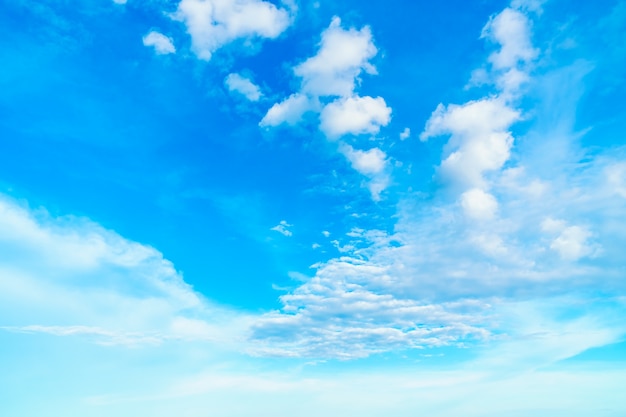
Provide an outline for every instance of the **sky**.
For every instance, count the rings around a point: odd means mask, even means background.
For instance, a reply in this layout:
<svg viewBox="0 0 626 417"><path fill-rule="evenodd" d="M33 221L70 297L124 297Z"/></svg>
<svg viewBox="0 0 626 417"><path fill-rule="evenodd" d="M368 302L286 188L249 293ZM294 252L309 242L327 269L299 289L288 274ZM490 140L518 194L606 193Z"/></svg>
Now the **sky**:
<svg viewBox="0 0 626 417"><path fill-rule="evenodd" d="M13 417L110 416L196 417L317 416L617 417L626 415L626 177L626 1L518 0L367 1L235 0L0 0L0 335L0 414Z"/></svg>

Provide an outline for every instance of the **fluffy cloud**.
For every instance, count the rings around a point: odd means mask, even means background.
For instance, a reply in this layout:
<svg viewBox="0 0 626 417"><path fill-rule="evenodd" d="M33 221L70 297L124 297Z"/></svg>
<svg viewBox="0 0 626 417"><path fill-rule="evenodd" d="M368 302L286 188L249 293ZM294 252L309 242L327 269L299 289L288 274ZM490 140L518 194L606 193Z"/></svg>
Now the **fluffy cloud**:
<svg viewBox="0 0 626 417"><path fill-rule="evenodd" d="M405 140L409 138L411 134L410 128L407 127L401 132L399 136L400 140Z"/></svg>
<svg viewBox="0 0 626 417"><path fill-rule="evenodd" d="M262 94L259 87L255 84L248 78L247 78L235 73L230 73L225 79L225 84L229 91L238 93L242 95L251 101L257 101L261 98Z"/></svg>
<svg viewBox="0 0 626 417"><path fill-rule="evenodd" d="M182 0L179 4L176 12L171 15L173 19L184 22L192 39L192 49L199 58L205 60L210 60L213 53L221 47L238 39L268 38L272 39L277 37L290 25L292 18L288 10L278 8L270 2L258 0L235 0L231 1L219 0Z"/></svg>
<svg viewBox="0 0 626 417"><path fill-rule="evenodd" d="M385 100L381 97L374 98L370 97L357 97L342 98L334 101L325 106L320 115L320 130L326 134L329 138L334 138L349 134L355 135L368 133L375 134L379 132L381 126L385 126L389 123L391 115L391 108L387 107Z"/></svg>
<svg viewBox="0 0 626 417"><path fill-rule="evenodd" d="M483 174L488 171L492 171L500 169L508 159L513 142L513 138L508 130L512 123L520 119L519 112L511 108L503 100L496 98L490 98L469 102L462 105L450 105L446 107L440 104L427 122L426 127L420 137L423 141L434 136L445 134L452 134L447 148L452 151L446 156L441 165L441 174L455 183L471 187L482 187L484 183Z"/></svg>
<svg viewBox="0 0 626 417"><path fill-rule="evenodd" d="M342 151L352 165L355 170L364 175L375 175L381 173L385 168L387 164L387 155L381 150L377 148L373 148L367 151L356 150L349 145L345 145L342 149Z"/></svg>
<svg viewBox="0 0 626 417"><path fill-rule="evenodd" d="M143 37L143 42L144 46L152 46L157 54L171 54L176 52L176 49L171 38L164 35L156 31L151 31Z"/></svg>
<svg viewBox="0 0 626 417"><path fill-rule="evenodd" d="M262 127L272 127L280 125L284 123L291 125L297 124L302 118L305 113L315 110L319 105L312 99L305 95L296 93L279 103L275 103L268 111L259 124Z"/></svg>
<svg viewBox="0 0 626 417"><path fill-rule="evenodd" d="M401 347L411 348L464 343L491 337L525 338L549 328L550 335L565 336L561 313L577 311L576 301L557 299L564 291L588 294L603 290L618 297L623 291L623 249L626 245L626 231L622 219L626 204L623 191L626 181L623 155L589 155L583 164L571 157L577 153L541 155L514 149L511 127L523 117L517 105L521 84L531 81L529 67L537 53L530 42L529 19L519 10L507 9L489 22L482 34L500 45L483 70L485 79L496 87L492 95L458 105L439 105L428 121L420 139L449 134L438 173L456 186L431 194L419 192L399 200L390 234L377 230L356 229L332 242L339 253L336 258L314 265L316 275L282 297L282 308L263 317L253 328L260 352L278 355L350 358ZM372 179L385 173L387 156L382 149L359 150L340 142L339 149L356 170ZM569 341L578 348L569 349L566 343L533 349L531 345L524 348L531 356L545 354L559 360L585 350L584 341L574 337ZM531 310L509 314L519 293L534 299L533 305L554 305L554 309L521 323ZM528 135L538 142L562 141L538 123ZM585 317L568 324L572 328L585 327L597 317ZM600 334L594 343L602 344L625 331L615 327L611 337ZM561 316L544 329L534 324L551 317ZM563 103L564 113L577 106ZM552 94L545 94L550 104L557 101ZM598 313L609 327L605 312ZM567 120L571 114L558 115Z"/></svg>
<svg viewBox="0 0 626 417"><path fill-rule="evenodd" d="M259 124L262 127L273 127L284 123L293 125L301 121L306 112L319 113L319 129L328 139L335 140L345 135L377 134L382 127L389 124L392 110L382 97L362 97L355 93L355 88L360 82L359 76L363 73L376 74L376 68L369 62L377 53L369 27L344 29L339 18L334 17L330 25L322 34L317 54L294 67L294 74L302 80L300 90L270 108ZM367 173L368 179L367 186L374 200L379 200L381 192L391 183L389 173L373 175ZM340 150L358 172L364 173L361 165L354 161L363 158L352 147L348 153L342 144ZM363 151L363 155L375 156Z"/></svg>
<svg viewBox="0 0 626 417"><path fill-rule="evenodd" d="M366 184L370 192L374 201L379 201L381 192L387 187L390 181L390 177L388 171L388 162L386 153L377 147L366 151L356 150L351 146L343 143L340 147L340 151L348 160L354 170L369 178Z"/></svg>
<svg viewBox="0 0 626 417"><path fill-rule="evenodd" d="M492 18L483 29L481 36L490 40L500 45L500 49L492 53L488 59L495 69L505 69L514 68L519 64L529 62L538 56L538 50L533 47L530 38L530 30L528 17L520 11L511 8L507 8Z"/></svg>
<svg viewBox="0 0 626 417"><path fill-rule="evenodd" d="M359 76L362 71L373 74L377 71L368 61L376 55L377 50L372 41L372 37L369 27L365 27L359 30L353 29L346 30L342 28L340 18L334 17L329 28L322 33L322 39L317 54L294 68L294 73L302 79L302 92L316 96L348 96L352 94Z"/></svg>

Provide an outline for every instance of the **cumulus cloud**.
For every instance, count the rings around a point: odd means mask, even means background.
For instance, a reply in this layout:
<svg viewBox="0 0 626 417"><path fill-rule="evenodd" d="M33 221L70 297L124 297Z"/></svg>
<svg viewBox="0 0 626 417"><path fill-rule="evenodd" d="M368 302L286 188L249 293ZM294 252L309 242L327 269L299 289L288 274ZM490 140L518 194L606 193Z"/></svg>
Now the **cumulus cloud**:
<svg viewBox="0 0 626 417"><path fill-rule="evenodd" d="M366 151L358 150L347 144L341 144L340 151L348 160L354 170L369 178L366 184L370 192L374 201L379 201L381 197L381 193L386 189L390 181L390 177L388 171L388 162L386 153L378 148L373 148Z"/></svg>
<svg viewBox="0 0 626 417"><path fill-rule="evenodd" d="M182 0L171 17L185 24L192 41L192 49L199 59L210 60L214 52L223 46L239 39L249 39L260 38L273 39L279 36L291 23L292 17L289 10L278 8L270 2L258 0L235 0L231 1L215 0Z"/></svg>
<svg viewBox="0 0 626 417"><path fill-rule="evenodd" d="M330 25L322 34L317 53L293 68L294 74L302 80L299 91L271 107L258 125L262 127L272 127L285 123L291 125L299 123L307 112L319 113L319 129L329 140L336 140L346 135L378 134L381 127L389 125L392 110L381 97L360 96L354 92L360 81L360 76L363 72L371 74L377 73L375 67L369 62L377 53L369 27L344 29L339 18L334 16ZM374 200L379 200L381 192L387 187L390 181L389 172L384 175L369 176L367 185ZM352 165L359 173L358 164L349 158ZM348 157L356 155L350 152L343 152Z"/></svg>
<svg viewBox="0 0 626 417"><path fill-rule="evenodd" d="M315 110L318 107L316 101L305 95L296 93L279 103L275 103L267 112L259 124L262 127L273 127L285 123L289 125L295 125L301 120L305 113Z"/></svg>
<svg viewBox="0 0 626 417"><path fill-rule="evenodd" d="M326 134L329 138L334 138L349 134L355 135L368 133L375 134L379 132L381 126L385 126L389 123L391 116L391 108L387 107L385 100L381 97L374 98L370 97L360 97L356 96L336 100L330 103L323 108L320 117L320 130Z"/></svg>
<svg viewBox="0 0 626 417"><path fill-rule="evenodd" d="M342 151L352 165L355 170L364 175L375 175L381 173L385 168L387 164L387 156L383 151L378 148L373 148L367 151L356 150L348 145L342 146Z"/></svg>
<svg viewBox="0 0 626 417"><path fill-rule="evenodd" d="M399 136L400 140L405 140L409 138L411 134L410 128L406 127L400 134Z"/></svg>
<svg viewBox="0 0 626 417"><path fill-rule="evenodd" d="M153 47L156 53L161 55L166 54L171 54L176 52L176 49L171 38L164 35L156 31L151 31L143 37L143 42L144 46Z"/></svg>
<svg viewBox="0 0 626 417"><path fill-rule="evenodd" d="M359 76L362 71L372 74L376 72L375 67L368 61L377 54L377 49L373 43L370 29L366 26L359 30L353 28L346 30L341 27L341 21L338 17L334 17L329 27L322 33L322 37L317 54L294 68L294 73L302 79L302 92L316 96L348 96L352 94Z"/></svg>
<svg viewBox="0 0 626 417"><path fill-rule="evenodd" d="M460 105L453 105L445 106L440 104L428 120L424 131L420 136L420 140L426 140L431 137L446 134L452 134L447 148L451 150L442 162L441 167L441 174L446 178L457 184L470 187L482 187L484 183L483 173L500 169L509 158L511 148L513 144L513 138L508 130L512 124L520 118L520 114L501 99L495 98L487 98Z"/></svg>
<svg viewBox="0 0 626 417"><path fill-rule="evenodd" d="M399 200L391 232L353 228L347 235L336 234L332 243L340 253L336 258L314 265L316 275L281 297L282 309L265 315L252 329L260 353L277 355L350 358L402 347L412 348L463 343L505 335L525 339L543 330L526 326L550 315L532 318L523 325L502 321L518 294L536 299L538 304L560 303L553 311L572 311L571 301L555 300L563 291L623 293L623 249L626 245L626 232L622 219L626 204L622 191L626 183L626 169L618 156L591 156L583 163L551 154L556 165L537 172L535 156L513 149L512 125L523 118L519 105L520 86L532 80L530 66L538 54L530 41L531 22L525 12L533 2L526 0L492 18L483 31L483 37L498 45L476 77L495 87L493 94L461 104L439 105L426 124L421 140L448 134L438 174L454 185L443 192L420 192ZM381 147L362 151L339 140L339 149L357 171L371 180L385 174L388 157ZM569 350L564 342L551 353L557 361L586 349L582 347ZM536 126L538 139L546 142L557 139ZM609 338L598 337L599 345L624 331L620 328ZM560 322L551 327L549 338L558 333ZM573 336L572 344L585 343ZM573 329L586 323L575 321Z"/></svg>
<svg viewBox="0 0 626 417"><path fill-rule="evenodd" d="M487 60L497 69L515 68L518 64L529 62L538 56L538 50L533 47L530 38L530 30L528 17L520 11L511 8L507 8L492 18L483 29L481 36L490 40L500 45L500 49L492 53Z"/></svg>
<svg viewBox="0 0 626 417"><path fill-rule="evenodd" d="M257 101L261 98L262 94L260 88L255 84L248 78L244 77L239 74L235 73L231 73L226 77L224 82L226 86L231 92L235 92L244 96L250 101Z"/></svg>

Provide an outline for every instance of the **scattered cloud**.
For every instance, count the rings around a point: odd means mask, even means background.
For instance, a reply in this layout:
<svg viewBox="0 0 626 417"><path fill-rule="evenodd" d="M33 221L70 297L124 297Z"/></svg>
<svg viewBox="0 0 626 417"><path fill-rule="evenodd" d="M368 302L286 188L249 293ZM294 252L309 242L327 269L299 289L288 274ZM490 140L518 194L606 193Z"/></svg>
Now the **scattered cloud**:
<svg viewBox="0 0 626 417"><path fill-rule="evenodd" d="M257 38L273 39L279 36L291 24L293 17L290 10L279 8L270 2L258 0L236 0L232 1L212 0L182 0L179 4L177 10L171 15L172 19L183 22L191 38L193 51L201 60L210 60L214 52L225 45L239 39L250 40Z"/></svg>
<svg viewBox="0 0 626 417"><path fill-rule="evenodd" d="M255 84L248 78L244 77L239 74L235 73L230 73L225 79L225 84L229 91L238 93L244 96L250 101L257 101L261 98L262 94L260 88Z"/></svg>
<svg viewBox="0 0 626 417"><path fill-rule="evenodd" d="M291 125L295 125L301 121L304 114L310 111L314 111L318 106L316 102L308 96L296 93L279 103L275 103L268 111L259 124L262 127L274 127L284 123Z"/></svg>
<svg viewBox="0 0 626 417"><path fill-rule="evenodd" d="M269 229L275 231L284 235L284 236L291 237L293 234L291 230L288 229L293 226L285 221L286 220L282 220L279 224Z"/></svg>
<svg viewBox="0 0 626 417"><path fill-rule="evenodd" d="M329 27L322 33L322 37L317 54L294 68L294 73L302 79L302 92L313 96L338 96L342 97L351 96L355 89L358 78L362 71L371 74L375 74L377 69L368 61L376 55L377 49L373 43L370 29L366 26L359 30L353 28L346 30L341 27L341 20L334 16Z"/></svg>
<svg viewBox="0 0 626 417"><path fill-rule="evenodd" d="M406 127L400 134L399 136L400 140L405 140L409 138L411 134L410 128Z"/></svg>
<svg viewBox="0 0 626 417"><path fill-rule="evenodd" d="M153 47L155 52L160 55L176 53L176 49L171 38L164 35L156 31L151 31L143 37L143 42L144 46Z"/></svg>

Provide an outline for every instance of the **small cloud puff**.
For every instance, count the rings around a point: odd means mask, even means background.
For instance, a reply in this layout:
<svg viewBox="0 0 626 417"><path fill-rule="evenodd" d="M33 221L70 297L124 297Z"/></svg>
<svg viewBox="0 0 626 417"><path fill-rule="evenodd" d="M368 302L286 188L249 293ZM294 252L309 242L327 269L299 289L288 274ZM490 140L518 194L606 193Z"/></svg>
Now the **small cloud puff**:
<svg viewBox="0 0 626 417"><path fill-rule="evenodd" d="M248 78L242 76L236 73L230 73L225 79L225 84L229 91L238 93L244 96L250 101L257 101L261 98L262 94L259 87L255 84Z"/></svg>
<svg viewBox="0 0 626 417"><path fill-rule="evenodd" d="M400 140L405 140L409 138L411 134L410 128L406 127L400 134L399 136Z"/></svg>
<svg viewBox="0 0 626 417"><path fill-rule="evenodd" d="M292 230L291 232L288 228L294 226L284 221L286 220L282 220L279 224L271 228L270 230L275 231L284 235L285 236L289 237L293 235Z"/></svg>
<svg viewBox="0 0 626 417"><path fill-rule="evenodd" d="M143 37L143 42L144 46L150 47L154 48L156 54L162 55L175 53L176 49L171 38L164 35L156 31L152 31Z"/></svg>

